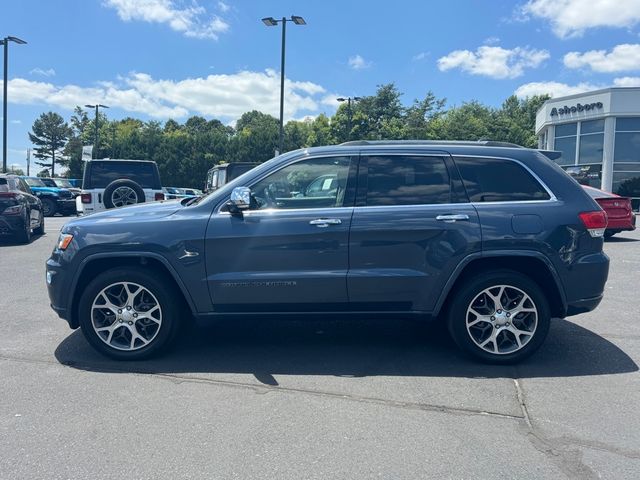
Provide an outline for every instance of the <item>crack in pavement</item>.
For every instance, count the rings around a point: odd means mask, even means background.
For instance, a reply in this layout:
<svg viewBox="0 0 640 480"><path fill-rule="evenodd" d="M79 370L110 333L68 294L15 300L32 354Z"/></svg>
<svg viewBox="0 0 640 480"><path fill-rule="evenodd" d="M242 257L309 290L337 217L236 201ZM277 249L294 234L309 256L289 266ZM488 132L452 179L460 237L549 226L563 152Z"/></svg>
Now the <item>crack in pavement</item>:
<svg viewBox="0 0 640 480"><path fill-rule="evenodd" d="M189 383L215 385L243 389L248 389L260 394L276 392L309 395L328 398L340 399L362 403L380 405L395 408L435 412L456 415L475 415L519 421L524 420L521 416L479 409L459 407L453 407L445 405L403 401L328 391L250 383L181 375L139 370L134 371L109 367L98 370L104 373L121 373L144 376L169 381L176 384ZM0 360L30 363L40 363L74 369L83 368L83 365L75 363L65 363L19 357L12 357L0 354ZM89 370L90 366L84 365L85 371L97 371Z"/></svg>
<svg viewBox="0 0 640 480"><path fill-rule="evenodd" d="M526 404L525 395L520 379L514 379L516 393L526 426L526 436L535 448L551 459L569 478L579 480L587 479L588 480L601 478L599 474L583 462L583 454L580 448L587 448L606 452L632 459L640 459L640 452L617 447L601 442L566 436L552 438L544 434L535 426Z"/></svg>

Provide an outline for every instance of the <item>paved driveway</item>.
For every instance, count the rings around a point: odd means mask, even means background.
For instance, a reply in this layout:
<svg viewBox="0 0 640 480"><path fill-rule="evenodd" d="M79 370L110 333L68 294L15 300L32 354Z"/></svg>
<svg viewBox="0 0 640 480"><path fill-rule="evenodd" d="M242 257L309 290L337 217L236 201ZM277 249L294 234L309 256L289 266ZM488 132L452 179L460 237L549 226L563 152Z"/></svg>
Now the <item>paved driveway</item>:
<svg viewBox="0 0 640 480"><path fill-rule="evenodd" d="M460 354L440 330L398 320L258 321L226 322L211 329L193 331L166 357L141 363L115 363L96 354L78 331L72 331L49 309L44 280L44 264L65 218L48 218L47 233L27 246L0 244L0 479L156 478L321 479L511 478L640 479L640 289L640 233L622 234L605 244L612 261L605 300L596 312L554 322L544 348L526 363L511 367L477 365Z"/></svg>

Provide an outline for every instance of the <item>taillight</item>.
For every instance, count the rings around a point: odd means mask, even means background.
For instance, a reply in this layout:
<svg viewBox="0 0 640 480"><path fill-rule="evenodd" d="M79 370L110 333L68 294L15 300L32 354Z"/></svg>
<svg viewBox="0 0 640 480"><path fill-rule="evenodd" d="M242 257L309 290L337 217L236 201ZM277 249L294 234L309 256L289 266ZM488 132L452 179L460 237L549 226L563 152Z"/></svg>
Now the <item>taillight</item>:
<svg viewBox="0 0 640 480"><path fill-rule="evenodd" d="M81 202L85 204L88 204L92 202L92 198L91 193L82 193L81 196Z"/></svg>
<svg viewBox="0 0 640 480"><path fill-rule="evenodd" d="M165 198L164 193L156 192L155 195L155 200L157 201L166 199Z"/></svg>
<svg viewBox="0 0 640 480"><path fill-rule="evenodd" d="M2 215L19 215L23 212L23 207L20 203L19 205L10 206L5 209L2 213L4 214Z"/></svg>
<svg viewBox="0 0 640 480"><path fill-rule="evenodd" d="M583 212L578 215L580 219L592 237L603 237L607 224L608 219L606 214L603 210L595 211Z"/></svg>

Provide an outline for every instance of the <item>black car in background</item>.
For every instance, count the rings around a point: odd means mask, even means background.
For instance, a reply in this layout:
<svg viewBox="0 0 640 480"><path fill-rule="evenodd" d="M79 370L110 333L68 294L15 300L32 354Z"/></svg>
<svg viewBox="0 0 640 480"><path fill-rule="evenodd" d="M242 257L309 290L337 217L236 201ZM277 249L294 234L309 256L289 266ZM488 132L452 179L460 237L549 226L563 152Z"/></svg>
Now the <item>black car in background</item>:
<svg viewBox="0 0 640 480"><path fill-rule="evenodd" d="M30 188L23 179L13 175L0 175L0 237L12 237L22 243L29 243L32 233L43 234L45 226L43 207L41 201L31 192Z"/></svg>

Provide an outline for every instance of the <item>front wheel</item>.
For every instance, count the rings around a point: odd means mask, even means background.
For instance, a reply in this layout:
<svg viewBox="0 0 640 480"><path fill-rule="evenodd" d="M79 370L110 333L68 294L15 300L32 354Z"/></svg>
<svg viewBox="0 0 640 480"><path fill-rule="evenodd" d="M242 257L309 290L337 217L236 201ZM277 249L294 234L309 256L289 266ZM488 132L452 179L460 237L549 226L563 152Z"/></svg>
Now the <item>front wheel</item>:
<svg viewBox="0 0 640 480"><path fill-rule="evenodd" d="M101 274L90 283L82 294L79 304L79 320L82 331L88 342L101 353L116 360L139 360L153 356L168 346L176 336L179 324L179 303L161 275L153 275L140 268L134 267L111 269Z"/></svg>
<svg viewBox="0 0 640 480"><path fill-rule="evenodd" d="M41 200L43 208L43 212L45 217L50 217L54 216L57 210L57 207L56 202L48 198L45 198Z"/></svg>
<svg viewBox="0 0 640 480"><path fill-rule="evenodd" d="M490 363L506 364L518 362L533 354L544 342L550 326L550 310L547 299L538 284L520 273L504 270L476 276L466 281L457 293L449 310L448 327L455 342L462 350L483 361Z"/></svg>

